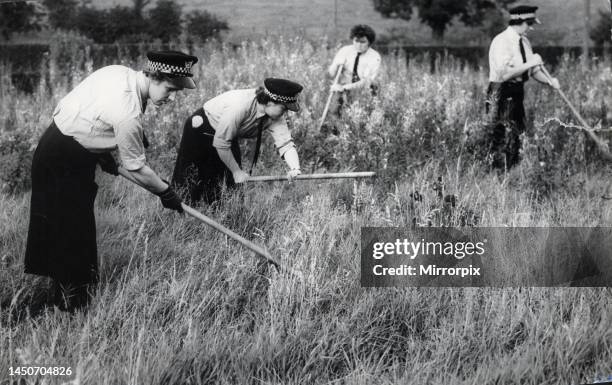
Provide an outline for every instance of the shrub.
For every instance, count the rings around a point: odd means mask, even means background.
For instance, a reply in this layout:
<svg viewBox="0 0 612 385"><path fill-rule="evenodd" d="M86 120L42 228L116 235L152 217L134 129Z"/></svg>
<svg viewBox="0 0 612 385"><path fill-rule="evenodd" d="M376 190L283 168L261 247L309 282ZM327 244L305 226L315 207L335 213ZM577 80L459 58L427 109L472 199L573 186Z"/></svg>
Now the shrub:
<svg viewBox="0 0 612 385"><path fill-rule="evenodd" d="M186 18L186 32L189 39L195 42L203 42L209 39L216 39L220 37L221 32L229 30L229 27L226 21L218 19L215 15L205 11L195 11L188 14Z"/></svg>
<svg viewBox="0 0 612 385"><path fill-rule="evenodd" d="M31 188L30 170L34 148L29 133L25 131L13 131L0 135L0 163L2 166L0 169L0 186L2 191L13 193L20 193L26 191Z"/></svg>
<svg viewBox="0 0 612 385"><path fill-rule="evenodd" d="M610 43L612 39L612 17L606 12L599 10L599 18L595 26L591 29L589 33L590 37L597 46L603 46L606 42Z"/></svg>
<svg viewBox="0 0 612 385"><path fill-rule="evenodd" d="M158 0L154 8L150 10L147 20L149 28L149 34L152 38L159 39L163 42L167 42L171 40L175 40L181 34L181 6L173 0Z"/></svg>

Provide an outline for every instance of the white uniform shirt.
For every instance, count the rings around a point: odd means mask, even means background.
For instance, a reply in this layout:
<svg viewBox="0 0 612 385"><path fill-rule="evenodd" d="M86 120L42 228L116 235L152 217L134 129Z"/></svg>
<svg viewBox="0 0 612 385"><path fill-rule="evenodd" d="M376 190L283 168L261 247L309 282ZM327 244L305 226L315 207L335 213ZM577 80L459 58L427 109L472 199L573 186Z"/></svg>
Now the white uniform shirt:
<svg viewBox="0 0 612 385"><path fill-rule="evenodd" d="M204 104L203 108L211 126L215 131L213 146L220 149L230 149L232 140L236 138L256 138L260 118L267 119L262 128L270 133L281 156L288 150L294 146L290 132L284 115L275 120L265 116L264 107L256 101L256 89L240 89L226 92L211 99Z"/></svg>
<svg viewBox="0 0 612 385"><path fill-rule="evenodd" d="M144 74L119 65L111 65L100 69L94 72L83 81L60 101L53 114L53 119L58 128L64 135L71 136L85 148L92 152L107 152L117 149L123 166L128 170L137 170L143 167L146 162L142 128L143 102L139 86L146 83L146 79Z"/></svg>
<svg viewBox="0 0 612 385"><path fill-rule="evenodd" d="M348 86L347 89L364 87L375 79L378 73L381 63L381 57L379 53L372 48L368 48L368 50L360 55L357 70L360 81L356 83L355 87ZM339 50L334 58L330 67L330 71L339 66L344 66L339 79L339 84L344 85L352 84L353 70L355 61L358 52L353 45L348 45L343 47Z"/></svg>
<svg viewBox="0 0 612 385"><path fill-rule="evenodd" d="M520 41L521 37L510 25L508 28L496 36L492 41L489 50L489 82L503 82L503 75L511 68L523 64L523 59L520 50ZM531 45L526 37L522 37L527 62L534 54ZM521 75L520 75L509 81L521 81Z"/></svg>

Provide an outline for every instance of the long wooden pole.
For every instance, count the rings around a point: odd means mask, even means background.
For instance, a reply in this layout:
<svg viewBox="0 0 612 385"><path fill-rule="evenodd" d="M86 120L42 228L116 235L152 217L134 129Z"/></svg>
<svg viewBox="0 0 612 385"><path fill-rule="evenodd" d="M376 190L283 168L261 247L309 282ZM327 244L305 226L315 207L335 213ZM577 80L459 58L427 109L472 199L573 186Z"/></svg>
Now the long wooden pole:
<svg viewBox="0 0 612 385"><path fill-rule="evenodd" d="M597 145L599 150L604 157L608 160L612 160L612 155L609 150L608 145L600 138L596 135L594 131L586 121L580 114L567 97L565 93L559 88L557 90L562 99L563 99L581 125L582 125L582 128L587 134ZM550 74L544 66L540 66L547 77L550 84L552 84L552 78Z"/></svg>
<svg viewBox="0 0 612 385"><path fill-rule="evenodd" d="M362 178L373 177L377 174L374 172L347 172L343 173L333 173L311 174L300 174L293 178L293 180L304 180L327 179L334 179L357 178ZM256 182L279 181L284 181L290 179L286 176L281 176L253 176L248 179L247 182Z"/></svg>
<svg viewBox="0 0 612 385"><path fill-rule="evenodd" d="M295 270L288 268L286 268L282 265L263 248L246 239L227 228L182 202L181 206L186 213L218 231L228 236L262 257L281 271L286 271L298 277L302 277L301 273ZM120 167L118 170L123 177L136 184L144 188L141 184L132 177L128 171Z"/></svg>
<svg viewBox="0 0 612 385"><path fill-rule="evenodd" d="M318 130L320 131L324 123L329 110L334 91L333 92L330 88L330 93L327 100L319 125ZM338 69L336 75L334 79L333 85L335 85L338 83L340 75L342 71L344 64L343 64L338 67Z"/></svg>

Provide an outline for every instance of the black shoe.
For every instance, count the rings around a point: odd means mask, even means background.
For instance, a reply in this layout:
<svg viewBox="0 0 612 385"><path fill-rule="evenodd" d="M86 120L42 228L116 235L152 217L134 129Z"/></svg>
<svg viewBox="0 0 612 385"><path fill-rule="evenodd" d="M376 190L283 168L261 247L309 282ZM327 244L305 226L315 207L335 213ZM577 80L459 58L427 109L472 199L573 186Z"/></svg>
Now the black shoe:
<svg viewBox="0 0 612 385"><path fill-rule="evenodd" d="M54 299L54 305L58 307L62 311L73 313L80 309L84 309L89 305L91 298L89 290L91 285L87 284L76 284L72 282L62 282L55 279L53 283Z"/></svg>

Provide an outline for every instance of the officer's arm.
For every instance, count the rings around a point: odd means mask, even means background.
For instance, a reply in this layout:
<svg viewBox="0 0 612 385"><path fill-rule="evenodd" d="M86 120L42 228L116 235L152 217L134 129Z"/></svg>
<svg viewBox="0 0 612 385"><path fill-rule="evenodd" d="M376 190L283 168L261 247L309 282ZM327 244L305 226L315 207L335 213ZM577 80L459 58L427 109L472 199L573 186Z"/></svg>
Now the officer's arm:
<svg viewBox="0 0 612 385"><path fill-rule="evenodd" d="M232 173L233 178L235 183L242 183L248 180L249 175L241 169L239 165L235 159L232 153L230 148L217 148L217 152L221 160Z"/></svg>
<svg viewBox="0 0 612 385"><path fill-rule="evenodd" d="M511 67L507 67L503 74L502 79L503 81L507 81L511 79L521 75L528 70L533 67L541 64L541 62L537 63L528 61L527 63L523 63L519 65Z"/></svg>
<svg viewBox="0 0 612 385"><path fill-rule="evenodd" d="M539 82L547 85L551 85L548 78L543 71L539 70L540 71L534 72L532 74L532 78L533 78Z"/></svg>
<svg viewBox="0 0 612 385"><path fill-rule="evenodd" d="M222 161L231 172L234 173L240 170L242 170L241 169L233 155L231 151L231 148L216 148L217 152L219 156Z"/></svg>
<svg viewBox="0 0 612 385"><path fill-rule="evenodd" d="M231 152L231 143L238 135L238 129L244 118L245 112L241 105L234 105L224 111L224 112L215 129L215 135L213 140L213 144L221 160L233 174L242 170Z"/></svg>
<svg viewBox="0 0 612 385"><path fill-rule="evenodd" d="M168 186L151 168L146 165L136 170L128 170L132 178L140 185L154 194L158 194L166 190Z"/></svg>
<svg viewBox="0 0 612 385"><path fill-rule="evenodd" d="M337 53L328 69L328 73L331 77L335 77L339 68L344 65L345 58L343 57L345 56L344 52L344 48L341 48Z"/></svg>
<svg viewBox="0 0 612 385"><path fill-rule="evenodd" d="M138 114L133 114L125 119L118 119L114 122L113 126L115 130L115 137L122 165L130 174L136 182L146 189L156 194L165 191L168 187L154 171L146 165L146 159L143 141L143 131L140 119ZM126 114L118 113L119 117Z"/></svg>

